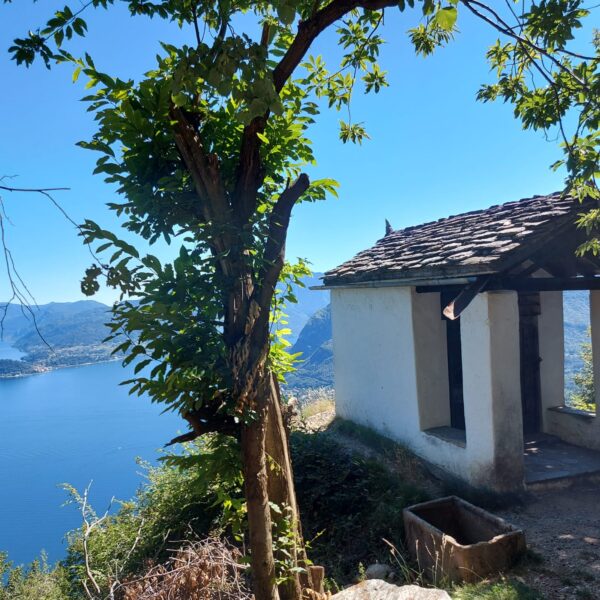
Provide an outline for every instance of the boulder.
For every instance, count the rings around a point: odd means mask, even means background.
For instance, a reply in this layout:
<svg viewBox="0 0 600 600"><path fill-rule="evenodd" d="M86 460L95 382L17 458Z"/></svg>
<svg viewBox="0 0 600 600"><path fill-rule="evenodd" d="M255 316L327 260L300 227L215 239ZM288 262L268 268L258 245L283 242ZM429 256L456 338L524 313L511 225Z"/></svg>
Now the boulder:
<svg viewBox="0 0 600 600"><path fill-rule="evenodd" d="M379 579L372 579L364 581L341 592L333 596L331 600L450 600L450 597L445 590L422 588L415 585L396 586Z"/></svg>
<svg viewBox="0 0 600 600"><path fill-rule="evenodd" d="M367 580L376 579L387 580L393 572L391 568L385 564L375 563L368 566L365 572L365 576Z"/></svg>

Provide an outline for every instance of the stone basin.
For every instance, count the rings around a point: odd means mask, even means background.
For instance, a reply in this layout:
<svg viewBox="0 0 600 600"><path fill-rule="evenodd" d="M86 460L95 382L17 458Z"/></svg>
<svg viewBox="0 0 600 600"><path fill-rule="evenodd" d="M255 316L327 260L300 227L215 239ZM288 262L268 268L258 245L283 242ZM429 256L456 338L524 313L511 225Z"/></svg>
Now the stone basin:
<svg viewBox="0 0 600 600"><path fill-rule="evenodd" d="M435 582L445 581L452 582L460 581L475 582L488 575L505 571L513 566L526 549L525 533L498 517L455 496L451 496L414 505L405 509L403 515L408 551L428 577Z"/></svg>

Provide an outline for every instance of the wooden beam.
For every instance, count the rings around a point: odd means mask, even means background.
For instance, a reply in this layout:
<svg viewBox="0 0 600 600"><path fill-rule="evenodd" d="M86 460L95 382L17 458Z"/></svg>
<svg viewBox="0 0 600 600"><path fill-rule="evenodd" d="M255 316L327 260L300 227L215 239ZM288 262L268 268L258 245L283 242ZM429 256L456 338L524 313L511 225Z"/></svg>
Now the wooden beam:
<svg viewBox="0 0 600 600"><path fill-rule="evenodd" d="M490 279L480 291L495 291L508 290L529 292L544 291L592 290L600 290L600 276L592 277L580 277L564 278L560 277L538 278L526 278L506 276L498 276ZM427 293L453 290L459 294L467 289L463 286L449 285L438 285L428 286L422 285L416 287L417 293Z"/></svg>
<svg viewBox="0 0 600 600"><path fill-rule="evenodd" d="M448 319L453 320L457 319L460 315L477 295L485 287L489 280L489 276L484 276L478 278L473 282L464 287L458 294L455 299L448 304L443 310L443 313Z"/></svg>

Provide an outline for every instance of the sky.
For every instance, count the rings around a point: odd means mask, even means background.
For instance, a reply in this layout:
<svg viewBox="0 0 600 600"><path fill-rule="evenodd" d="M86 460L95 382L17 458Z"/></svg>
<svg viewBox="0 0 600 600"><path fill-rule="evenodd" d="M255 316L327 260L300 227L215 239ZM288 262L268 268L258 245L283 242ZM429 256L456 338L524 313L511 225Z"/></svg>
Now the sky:
<svg viewBox="0 0 600 600"><path fill-rule="evenodd" d="M353 121L364 122L370 137L362 146L344 145L338 139L338 121L346 115L326 110L311 131L318 165L307 172L312 178L331 177L341 182L339 199L295 207L287 247L288 258L307 258L316 272L330 269L370 246L383 235L385 218L399 228L538 194L546 194L562 188L564 173L551 172L550 165L562 155L556 139L547 140L541 132L523 131L510 106L501 103L483 104L474 99L480 84L493 80L485 58L485 49L497 39L493 31L463 10L459 15L459 32L452 43L428 58L416 57L405 31L416 23L416 13L389 12L382 33L387 42L381 53L381 67L387 71L390 86L377 95L357 96L352 106ZM73 85L69 68L58 66L48 72L40 62L27 69L11 61L7 50L13 39L44 23L61 4L53 0L22 1L0 6L0 175L16 176L5 184L26 187L69 187L69 191L55 193L55 197L77 223L91 217L105 228L116 230L120 224L105 205L118 199L113 189L92 173L97 156L76 146L77 141L91 137L95 122L82 102L84 79ZM22 276L39 303L80 300L79 280L92 259L71 224L44 198L37 194L2 194L11 224L7 226L7 241ZM130 17L122 7L88 15L89 36L72 46L74 52L88 50L101 70L124 77L137 77L153 67L160 40L173 43L190 42L191 31L180 31L175 24ZM316 49L326 57L337 53L334 32L321 39ZM5 272L0 263L0 301L9 296ZM94 298L108 303L116 298L114 290L103 290Z"/></svg>

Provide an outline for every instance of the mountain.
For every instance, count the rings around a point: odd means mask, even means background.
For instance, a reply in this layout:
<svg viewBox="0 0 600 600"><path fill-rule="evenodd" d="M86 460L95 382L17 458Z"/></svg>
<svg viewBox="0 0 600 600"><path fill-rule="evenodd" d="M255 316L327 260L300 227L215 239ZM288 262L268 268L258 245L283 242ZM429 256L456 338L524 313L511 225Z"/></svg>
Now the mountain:
<svg viewBox="0 0 600 600"><path fill-rule="evenodd" d="M291 350L292 353L302 353L302 361L295 372L287 376L287 387L294 388L329 387L333 386L333 352L331 318L331 309L329 303L323 308L319 309L307 322Z"/></svg>
<svg viewBox="0 0 600 600"><path fill-rule="evenodd" d="M111 360L112 345L101 342L109 334L105 323L110 320L109 307L96 301L81 301L70 303L50 303L34 309L36 325L52 350L40 339L31 315L16 305L10 305L4 320L4 342L21 351L25 356L18 360L6 353L3 360L0 347L0 377L26 374L58 367ZM329 387L333 385L333 356L329 292L320 290L309 290L311 286L320 285L320 273L306 279L304 288L298 286L293 290L299 302L286 307L288 326L293 330L289 340L293 343L291 353L302 353L301 361L296 371L288 376L288 388ZM589 340L589 304L587 291L565 292L564 312L565 330L565 368L567 388L571 386L572 375L582 366L580 354L581 343Z"/></svg>
<svg viewBox="0 0 600 600"><path fill-rule="evenodd" d="M298 300L296 304L289 303L285 309L287 325L291 330L291 334L287 337L291 343L295 343L299 336L301 331L310 318L320 309L329 303L329 292L322 290L311 290L310 287L322 285L321 277L324 273L315 273L311 276L307 277L303 280L305 287L294 286L293 292Z"/></svg>
<svg viewBox="0 0 600 600"><path fill-rule="evenodd" d="M301 361L296 371L287 377L287 384L289 388L333 387L333 354L330 304L312 315L300 333L296 342L291 349L292 353L302 352ZM564 293L564 328L565 350L565 382L567 390L572 388L572 377L583 365L580 354L582 343L589 342L589 297L587 291L571 291Z"/></svg>
<svg viewBox="0 0 600 600"><path fill-rule="evenodd" d="M106 323L110 320L110 307L94 301L81 301L69 303L52 303L31 308L31 312L18 305L9 305L4 319L2 341L24 354L19 361L11 358L0 359L0 377L22 375L43 371L54 368L106 361L113 359L112 352L115 344L102 342L109 333Z"/></svg>
<svg viewBox="0 0 600 600"><path fill-rule="evenodd" d="M102 303L91 301L79 301L70 303L51 303L31 308L32 314L17 305L10 305L4 324L3 339L14 347L22 351L27 352L45 344L40 338L40 334L52 347L61 347L100 344L109 332L105 325L110 319L110 308Z"/></svg>
<svg viewBox="0 0 600 600"><path fill-rule="evenodd" d="M53 303L32 307L31 312L15 304L10 304L3 319L2 336L0 340L0 377L9 377L29 374L55 368L112 360L112 351L116 343L103 343L109 332L106 324L111 318L109 307L98 302L86 300L77 302ZM300 332L311 316L328 303L328 291L311 291L308 287L320 284L320 272L304 280L305 287L294 286L293 292L298 300L298 304L290 304L285 308L287 325L292 331L289 339L292 343L296 341ZM23 355L15 358L13 349L20 351ZM0 308L0 320L4 313Z"/></svg>

